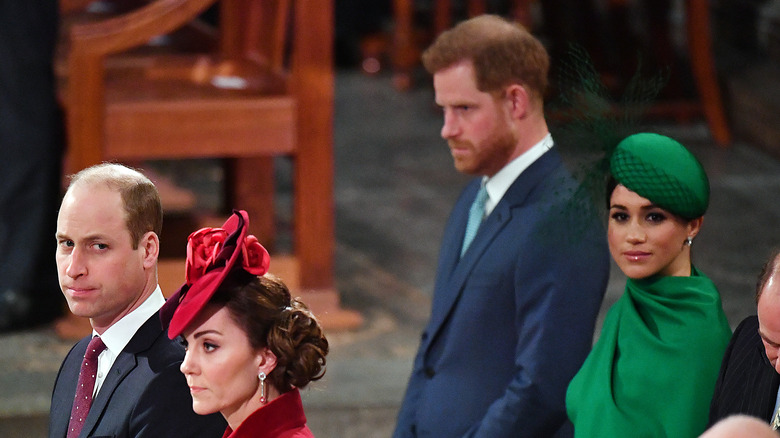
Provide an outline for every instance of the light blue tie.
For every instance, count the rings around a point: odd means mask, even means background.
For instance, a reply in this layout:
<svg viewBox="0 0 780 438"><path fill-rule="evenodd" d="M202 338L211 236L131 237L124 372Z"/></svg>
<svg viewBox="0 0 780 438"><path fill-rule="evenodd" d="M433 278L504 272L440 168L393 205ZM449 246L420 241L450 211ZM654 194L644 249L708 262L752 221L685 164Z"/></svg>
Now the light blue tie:
<svg viewBox="0 0 780 438"><path fill-rule="evenodd" d="M469 210L469 215L461 251L461 257L464 255L470 244L475 236L484 217L485 209L485 205L488 198L488 195L485 184L482 184Z"/></svg>

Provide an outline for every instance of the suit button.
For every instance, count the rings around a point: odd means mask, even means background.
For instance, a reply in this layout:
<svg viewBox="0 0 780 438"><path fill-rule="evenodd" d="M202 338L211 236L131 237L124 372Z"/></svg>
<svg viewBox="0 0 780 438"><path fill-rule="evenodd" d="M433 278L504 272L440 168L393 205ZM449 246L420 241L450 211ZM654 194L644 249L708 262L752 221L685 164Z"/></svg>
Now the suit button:
<svg viewBox="0 0 780 438"><path fill-rule="evenodd" d="M424 370L425 375L429 378L433 378L435 374L435 373L434 369L431 367L426 367Z"/></svg>

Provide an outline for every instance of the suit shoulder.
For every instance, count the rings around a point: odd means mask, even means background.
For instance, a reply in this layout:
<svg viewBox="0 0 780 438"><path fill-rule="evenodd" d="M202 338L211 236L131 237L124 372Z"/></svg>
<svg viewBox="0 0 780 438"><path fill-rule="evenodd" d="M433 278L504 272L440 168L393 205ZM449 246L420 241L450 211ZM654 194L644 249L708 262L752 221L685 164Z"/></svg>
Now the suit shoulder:
<svg viewBox="0 0 780 438"><path fill-rule="evenodd" d="M743 362L747 357L754 358L750 360L762 361L764 356L762 341L758 333L758 321L757 316L753 315L742 320L733 333L724 354L722 366L724 370L730 367L732 362Z"/></svg>
<svg viewBox="0 0 780 438"><path fill-rule="evenodd" d="M150 360L154 359L160 363L170 365L179 363L183 360L185 352L184 348L178 340L172 340L168 338L165 332L163 332L154 341L149 351Z"/></svg>
<svg viewBox="0 0 780 438"><path fill-rule="evenodd" d="M60 368L58 375L62 373L63 368L64 368L70 364L77 364L76 367L80 367L83 356L89 342L90 337L85 337L72 346L61 363Z"/></svg>
<svg viewBox="0 0 780 438"><path fill-rule="evenodd" d="M538 168L534 167L526 170L534 170L528 174L526 178L522 178L522 174L515 182L522 184L533 183L529 191L529 200L534 199L550 204L563 203L567 203L574 197L578 195L580 186L579 182L577 181L557 155L553 154L551 158L545 159L543 164L539 164ZM552 154L553 150L547 153ZM543 158L547 158L546 154Z"/></svg>
<svg viewBox="0 0 780 438"><path fill-rule="evenodd" d="M192 408L192 400L185 377L179 369L179 362L172 363L157 371L154 376L148 381L133 410L131 425L132 430L140 430L153 429L156 436L199 437L220 437L227 425L221 414L197 415Z"/></svg>
<svg viewBox="0 0 780 438"><path fill-rule="evenodd" d="M758 320L756 315L752 315L743 319L739 324L735 330L733 334L733 339L740 339L747 338L758 337L758 326L759 328Z"/></svg>
<svg viewBox="0 0 780 438"><path fill-rule="evenodd" d="M167 335L167 331L163 326L160 318L159 311L149 317L135 332L125 348L125 351L135 354L152 351L159 354L170 350L174 352L179 351L183 357L183 347L179 346L177 341L170 340ZM172 345L178 348L171 348Z"/></svg>

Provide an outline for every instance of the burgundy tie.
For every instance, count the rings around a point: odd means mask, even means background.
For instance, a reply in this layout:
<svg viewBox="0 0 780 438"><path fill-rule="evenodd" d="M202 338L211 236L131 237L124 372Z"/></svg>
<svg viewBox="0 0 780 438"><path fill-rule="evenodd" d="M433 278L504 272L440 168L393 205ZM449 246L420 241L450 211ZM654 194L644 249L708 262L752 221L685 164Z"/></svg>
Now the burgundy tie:
<svg viewBox="0 0 780 438"><path fill-rule="evenodd" d="M90 342L87 348L82 364L68 428L67 438L75 438L79 436L92 403L98 363L98 356L106 347L101 338L95 335Z"/></svg>

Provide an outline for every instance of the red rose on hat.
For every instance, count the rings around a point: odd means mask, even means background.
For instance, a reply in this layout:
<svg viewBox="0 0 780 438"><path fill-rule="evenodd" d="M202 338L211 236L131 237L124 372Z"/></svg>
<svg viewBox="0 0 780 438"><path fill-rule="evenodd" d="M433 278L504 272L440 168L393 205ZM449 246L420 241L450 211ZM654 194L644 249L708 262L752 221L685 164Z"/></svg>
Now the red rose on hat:
<svg viewBox="0 0 780 438"><path fill-rule="evenodd" d="M245 271L251 274L261 276L268 272L270 261L270 257L266 249L262 246L254 235L248 235L245 240L244 245L241 246L242 255L243 257L242 266Z"/></svg>
<svg viewBox="0 0 780 438"><path fill-rule="evenodd" d="M252 275L262 276L268 272L270 257L265 248L261 245L256 237L248 234L249 220L247 212L242 210L234 210L232 215L226 221L221 228L203 228L191 234L188 239L187 252L187 261L185 267L185 284L169 298L160 311L160 317L163 327L168 327L168 336L172 339L180 335L187 326L206 305L228 275L232 272L242 270Z"/></svg>
<svg viewBox="0 0 780 438"><path fill-rule="evenodd" d="M209 268L213 268L220 250L221 250L228 235L227 231L221 228L203 228L191 234L188 239L187 252L187 262L185 268L185 277L187 285L191 285L205 274Z"/></svg>

